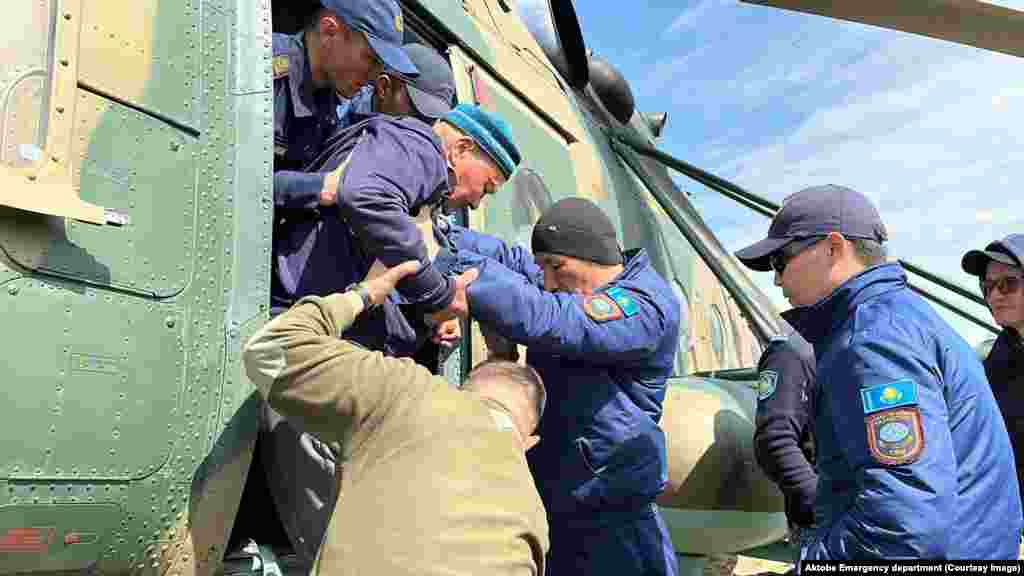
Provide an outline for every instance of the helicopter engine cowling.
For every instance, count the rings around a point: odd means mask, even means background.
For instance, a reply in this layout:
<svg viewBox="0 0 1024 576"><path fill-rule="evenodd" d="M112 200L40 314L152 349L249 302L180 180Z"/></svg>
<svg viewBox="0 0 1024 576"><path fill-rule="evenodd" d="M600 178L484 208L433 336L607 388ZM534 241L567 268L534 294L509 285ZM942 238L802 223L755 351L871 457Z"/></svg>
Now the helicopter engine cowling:
<svg viewBox="0 0 1024 576"><path fill-rule="evenodd" d="M785 535L787 527L782 494L756 463L753 451L754 415L756 408L756 391L746 382L693 377L671 379L664 402L661 426L666 435L668 462L668 485L657 500L678 553L697 555L732 553L777 541Z"/></svg>

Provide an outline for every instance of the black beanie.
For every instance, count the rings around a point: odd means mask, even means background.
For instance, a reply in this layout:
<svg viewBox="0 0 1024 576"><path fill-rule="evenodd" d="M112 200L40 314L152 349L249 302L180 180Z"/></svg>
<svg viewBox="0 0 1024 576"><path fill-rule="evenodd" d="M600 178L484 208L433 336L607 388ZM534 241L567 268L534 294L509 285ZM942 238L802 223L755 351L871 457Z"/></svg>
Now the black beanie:
<svg viewBox="0 0 1024 576"><path fill-rule="evenodd" d="M593 202L581 198L571 197L556 202L543 214L534 227L532 235L532 252L558 254L606 265L621 265L623 260L613 224L600 208Z"/></svg>

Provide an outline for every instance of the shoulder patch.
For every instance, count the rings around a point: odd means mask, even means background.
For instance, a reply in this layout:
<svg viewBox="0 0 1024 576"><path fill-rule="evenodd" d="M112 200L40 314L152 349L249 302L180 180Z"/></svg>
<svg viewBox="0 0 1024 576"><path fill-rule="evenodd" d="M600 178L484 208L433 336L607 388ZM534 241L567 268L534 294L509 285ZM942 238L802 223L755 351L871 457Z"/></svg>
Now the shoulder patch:
<svg viewBox="0 0 1024 576"><path fill-rule="evenodd" d="M777 387L778 373L771 370L764 370L759 373L758 388L758 400L763 401L769 399L774 393Z"/></svg>
<svg viewBox="0 0 1024 576"><path fill-rule="evenodd" d="M272 62L273 77L275 80L287 76L289 68L289 59L287 55L279 55L273 57Z"/></svg>
<svg viewBox="0 0 1024 576"><path fill-rule="evenodd" d="M623 317L623 313L616 301L606 294L598 294L591 296L585 296L583 302L584 310L589 317L597 322L603 322L615 320Z"/></svg>
<svg viewBox="0 0 1024 576"><path fill-rule="evenodd" d="M912 406L918 404L916 383L909 379L903 379L888 383L876 385L860 390L864 413L868 415L884 410L905 406Z"/></svg>
<svg viewBox="0 0 1024 576"><path fill-rule="evenodd" d="M612 298L621 309L623 314L627 317L630 317L636 314L638 310L636 304L630 296L620 287L614 287L605 291L606 294Z"/></svg>
<svg viewBox="0 0 1024 576"><path fill-rule="evenodd" d="M914 463L924 451L925 443L920 413L917 407L888 410L870 415L865 419L869 449L872 457L881 464L894 466Z"/></svg>

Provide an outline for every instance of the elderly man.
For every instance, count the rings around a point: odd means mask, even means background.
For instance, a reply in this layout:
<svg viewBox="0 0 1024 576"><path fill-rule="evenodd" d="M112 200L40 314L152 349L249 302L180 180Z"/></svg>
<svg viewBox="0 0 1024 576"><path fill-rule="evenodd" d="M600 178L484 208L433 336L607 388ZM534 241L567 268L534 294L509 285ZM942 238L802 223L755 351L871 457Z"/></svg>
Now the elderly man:
<svg viewBox="0 0 1024 576"><path fill-rule="evenodd" d="M280 197L291 206L307 208L293 211L275 230L271 295L275 316L304 296L325 296L342 290L378 270L413 258L422 264L418 272L401 279L396 293L359 318L344 336L366 347L395 357L412 356L424 338L397 307L401 304L415 308L414 316L436 313L443 315L465 306L465 284L432 263L438 248L430 228L432 211L444 204L453 207L476 207L511 175L520 159L507 125L498 116L471 105L459 105L432 126L412 117L396 118L377 113L329 138L324 153L307 168L311 171L287 183ZM326 528L333 496L334 454L320 442L273 411L265 409L260 443L270 490L286 532L299 555L310 561Z"/></svg>
<svg viewBox="0 0 1024 576"><path fill-rule="evenodd" d="M816 454L819 477L815 509L816 530L803 552L803 560L842 559L1017 559L1021 504L1009 439L981 365L974 351L930 306L910 290L900 264L885 262L886 230L876 209L864 195L838 185L807 188L789 197L774 218L765 239L735 254L753 270L775 270L775 280L793 305L804 307L794 325L815 349L818 382L815 409Z"/></svg>
<svg viewBox="0 0 1024 576"><path fill-rule="evenodd" d="M243 354L247 373L269 404L330 445L339 455L337 502L313 574L415 575L482 574L501 576L543 576L548 540L544 509L530 477L524 453L540 439L533 435L544 411L545 389L535 370L508 362L486 363L473 370L461 392L408 359L390 358L337 338L361 312L380 304L402 278L415 273L420 263L410 260L342 294L303 298L291 309L273 320L250 339ZM475 272L466 273L462 281L471 282Z"/></svg>
<svg viewBox="0 0 1024 576"><path fill-rule="evenodd" d="M962 259L962 267L965 272L978 277L982 293L997 324L1003 328L984 361L984 366L994 395L1001 410L1013 444L1018 474L1024 472L1024 395L1024 316L1024 234L1012 234L1003 239L992 242L982 250L970 250ZM1020 482L1020 489L1024 494L1024 482Z"/></svg>
<svg viewBox="0 0 1024 576"><path fill-rule="evenodd" d="M528 454L530 467L547 510L552 546L548 573L554 576L582 574L677 574L677 562L668 531L653 501L667 483L666 440L658 424L678 342L679 302L666 281L657 274L644 251L621 252L613 224L595 203L579 198L567 198L553 204L536 223L531 239L533 257L523 247L512 247L491 236L453 227L451 234L459 267L479 266L479 278L466 290L469 314L506 341L527 346L527 364L537 369L547 384L551 408L539 425L544 441Z"/></svg>

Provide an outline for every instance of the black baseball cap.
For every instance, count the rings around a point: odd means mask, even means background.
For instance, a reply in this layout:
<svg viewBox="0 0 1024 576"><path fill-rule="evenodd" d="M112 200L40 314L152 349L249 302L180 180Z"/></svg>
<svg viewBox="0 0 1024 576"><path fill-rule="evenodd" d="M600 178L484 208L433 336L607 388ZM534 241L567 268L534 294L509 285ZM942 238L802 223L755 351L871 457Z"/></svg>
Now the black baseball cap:
<svg viewBox="0 0 1024 576"><path fill-rule="evenodd" d="M1003 239L991 242L982 250L971 250L962 257L962 268L968 274L980 277L985 277L987 265L991 261L995 261L1018 268L1024 267L1024 234L1012 234Z"/></svg>
<svg viewBox="0 0 1024 576"><path fill-rule="evenodd" d="M434 120L441 118L453 108L455 89L453 72L446 60L433 48L417 43L403 45L403 50L411 61L419 71L419 76L409 77L399 74L405 83L412 105L421 116Z"/></svg>
<svg viewBox="0 0 1024 576"><path fill-rule="evenodd" d="M808 238L825 236L832 232L837 232L847 239L864 239L884 243L888 238L886 229L876 208L866 196L849 188L831 184L802 189L786 199L782 207L773 219L766 238L735 253L736 257L745 265L753 270L766 272L771 270L770 256L791 242Z"/></svg>

